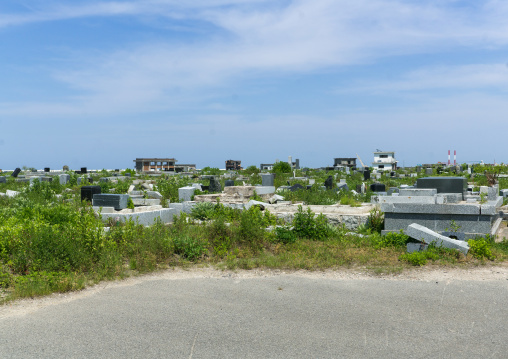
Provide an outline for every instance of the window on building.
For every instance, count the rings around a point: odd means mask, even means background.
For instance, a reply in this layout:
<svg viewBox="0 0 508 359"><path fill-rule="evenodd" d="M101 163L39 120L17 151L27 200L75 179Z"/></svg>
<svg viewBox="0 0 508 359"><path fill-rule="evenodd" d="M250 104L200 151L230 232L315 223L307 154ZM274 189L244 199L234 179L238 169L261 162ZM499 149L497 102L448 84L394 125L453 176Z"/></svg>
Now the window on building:
<svg viewBox="0 0 508 359"><path fill-rule="evenodd" d="M388 155L380 155L380 158L388 158Z"/></svg>

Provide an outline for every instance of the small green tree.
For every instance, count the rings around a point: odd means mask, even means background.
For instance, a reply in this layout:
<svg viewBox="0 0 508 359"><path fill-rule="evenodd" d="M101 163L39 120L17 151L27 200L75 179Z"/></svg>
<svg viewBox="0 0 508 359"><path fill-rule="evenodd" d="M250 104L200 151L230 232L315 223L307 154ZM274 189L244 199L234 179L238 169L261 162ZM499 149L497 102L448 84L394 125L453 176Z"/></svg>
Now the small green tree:
<svg viewBox="0 0 508 359"><path fill-rule="evenodd" d="M286 162L277 162L273 167L273 171L277 173L291 173L292 169L290 165Z"/></svg>
<svg viewBox="0 0 508 359"><path fill-rule="evenodd" d="M252 165L248 167L244 170L244 173L248 175L253 174L258 174L260 171L256 166Z"/></svg>

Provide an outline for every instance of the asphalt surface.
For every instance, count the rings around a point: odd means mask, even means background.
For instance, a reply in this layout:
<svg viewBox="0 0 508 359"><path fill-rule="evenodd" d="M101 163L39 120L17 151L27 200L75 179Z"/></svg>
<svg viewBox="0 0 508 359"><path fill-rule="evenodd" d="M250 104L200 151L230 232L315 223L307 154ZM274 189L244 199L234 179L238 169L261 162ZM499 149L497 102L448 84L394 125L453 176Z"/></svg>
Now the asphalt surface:
<svg viewBox="0 0 508 359"><path fill-rule="evenodd" d="M129 285L112 285L90 293L39 305L31 305L25 309L14 304L0 310L0 358L508 358L508 280L488 281L449 281L445 282L372 279L338 279L303 277L296 275L284 275L248 278L226 275L218 278L197 278L141 280Z"/></svg>

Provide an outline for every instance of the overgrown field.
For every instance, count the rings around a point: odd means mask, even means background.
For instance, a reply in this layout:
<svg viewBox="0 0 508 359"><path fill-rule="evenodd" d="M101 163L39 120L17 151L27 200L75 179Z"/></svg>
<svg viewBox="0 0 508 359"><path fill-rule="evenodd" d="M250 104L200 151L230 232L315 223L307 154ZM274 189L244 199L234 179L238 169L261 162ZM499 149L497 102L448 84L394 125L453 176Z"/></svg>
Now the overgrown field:
<svg viewBox="0 0 508 359"><path fill-rule="evenodd" d="M297 213L292 223L280 223L268 212L261 212L256 206L246 211L233 210L220 204L203 203L196 206L190 216L183 214L171 225L155 223L148 228L132 223L108 223L107 229L88 203L79 201L79 189L74 178L68 186L61 186L56 182L36 182L31 186L9 180L8 184L0 184L0 192L10 189L21 191L17 197L0 197L0 301L77 290L102 280L119 278L176 266L207 265L228 269L273 268L314 270L359 267L377 273L390 273L399 272L410 266L431 263L446 266L474 266L508 260L508 241L494 244L491 238L470 242L471 250L467 257L457 251L433 248L424 253L405 254L408 237L398 232L382 237L379 232L382 227L382 213L373 210L369 225L354 233L342 228L330 227L323 216L302 210ZM320 201L312 198L312 193L323 201L340 201L350 195L314 189L299 195L308 197L307 202ZM166 198L173 200L177 186L186 185L190 180L159 180L157 187ZM125 193L131 182L126 181L115 185L114 192ZM112 184L101 183L104 192L113 189Z"/></svg>

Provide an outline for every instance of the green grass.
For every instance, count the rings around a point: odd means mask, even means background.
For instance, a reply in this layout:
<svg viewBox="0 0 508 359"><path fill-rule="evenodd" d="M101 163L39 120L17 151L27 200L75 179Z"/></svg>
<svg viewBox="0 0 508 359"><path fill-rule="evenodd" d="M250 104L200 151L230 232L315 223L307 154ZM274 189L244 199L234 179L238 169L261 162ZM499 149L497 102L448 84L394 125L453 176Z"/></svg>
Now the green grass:
<svg viewBox="0 0 508 359"><path fill-rule="evenodd" d="M382 214L373 212L368 226L361 228L362 236L350 233L344 228L331 228L321 216L301 209L296 213L294 221L277 230L267 231L267 227L278 224L276 217L253 206L249 211L232 210L220 204L206 204L199 206L188 216L183 214L170 226L157 223L150 227L144 227L133 222L113 224L108 233L88 203L80 203L78 184L72 182L65 186L44 182L29 186L9 178L8 183L0 185L0 192L10 189L22 192L19 196L12 198L0 196L0 301L46 295L50 293L79 290L99 281L130 276L178 266L208 265L226 269L268 268L290 270L318 270L348 268L361 268L375 274L397 274L415 265L431 265L451 267L463 267L502 263L508 260L508 241L494 243L490 238L472 243L472 252L465 257L456 251L434 248L423 254L405 255L405 246L408 238L402 234L395 233L383 237L378 232L382 224ZM345 201L365 201L368 196L354 197L332 191L324 191L316 187L311 190L294 192L288 196L314 204ZM174 200L178 187L190 183L191 179L170 178L157 180L157 188L166 199ZM109 182L102 183L106 190L125 191L132 181L126 180L115 185ZM351 186L362 181L357 175L350 178ZM328 174L322 170L315 175L324 181ZM288 177L280 176L281 181Z"/></svg>

